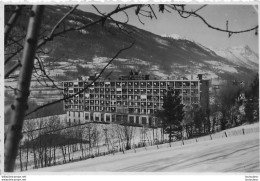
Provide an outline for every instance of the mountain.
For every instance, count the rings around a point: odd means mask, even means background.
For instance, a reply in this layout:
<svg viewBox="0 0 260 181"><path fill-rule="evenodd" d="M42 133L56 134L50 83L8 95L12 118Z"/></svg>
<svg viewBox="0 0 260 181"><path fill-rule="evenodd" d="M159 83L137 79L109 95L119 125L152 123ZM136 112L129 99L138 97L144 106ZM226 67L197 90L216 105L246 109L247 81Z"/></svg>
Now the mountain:
<svg viewBox="0 0 260 181"><path fill-rule="evenodd" d="M248 47L245 49L237 49L226 51L214 51L198 43L175 34L170 35L160 36L144 30L139 29L131 25L125 25L119 24L108 19L104 23L100 23L78 31L72 31L56 38L52 41L47 43L42 49L49 53L42 56L46 70L50 77L57 81L70 80L74 80L81 75L88 76L100 71L119 50L128 46L133 42L135 42L132 48L122 52L107 68L103 75L112 79L116 78L120 75L127 74L132 68L142 73L152 75L149 77L163 79L172 78L174 79L185 76L189 78L194 77L199 73L203 73L206 77L210 78L219 77L225 79L248 79L258 71L258 55L254 54ZM100 16L79 10L76 10L73 15L67 17L63 25L58 28L56 32L62 31L65 26L65 28L74 27L79 27L84 24L88 24L100 19ZM69 11L69 7L65 6L47 6L45 10L43 26L46 35L63 15ZM19 20L20 27L27 24L26 18ZM37 86L36 78L33 78L34 82L32 86Z"/></svg>
<svg viewBox="0 0 260 181"><path fill-rule="evenodd" d="M259 60L259 55L252 51L248 45L244 45L236 47L232 47L225 49L223 49L215 50L216 54L227 59L229 61L237 65L241 66L246 67L253 70L258 70Z"/></svg>

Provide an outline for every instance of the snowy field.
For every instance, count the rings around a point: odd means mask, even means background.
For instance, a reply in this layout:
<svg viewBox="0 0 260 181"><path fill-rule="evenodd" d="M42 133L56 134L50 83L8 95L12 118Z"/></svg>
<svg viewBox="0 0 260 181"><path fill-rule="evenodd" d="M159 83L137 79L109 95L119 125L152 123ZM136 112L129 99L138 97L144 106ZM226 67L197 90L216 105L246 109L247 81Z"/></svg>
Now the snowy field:
<svg viewBox="0 0 260 181"><path fill-rule="evenodd" d="M183 145L168 147L160 147L160 144L158 150L155 146L136 150L129 150L124 154L121 152L114 155L110 155L67 164L34 170L30 170L29 172L165 172L184 173L182 172L191 173L209 173L226 172L230 173L260 172L259 159L259 132L254 133L213 140L211 140Z"/></svg>

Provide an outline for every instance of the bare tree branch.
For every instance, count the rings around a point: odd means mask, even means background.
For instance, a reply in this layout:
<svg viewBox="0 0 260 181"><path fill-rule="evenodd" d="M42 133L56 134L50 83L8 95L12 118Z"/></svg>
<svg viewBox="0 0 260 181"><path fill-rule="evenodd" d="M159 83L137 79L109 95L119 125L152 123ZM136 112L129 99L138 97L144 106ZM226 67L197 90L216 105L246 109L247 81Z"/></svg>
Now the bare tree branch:
<svg viewBox="0 0 260 181"><path fill-rule="evenodd" d="M53 34L59 26L69 15L73 13L73 12L78 6L79 5L75 5L72 9L63 16L53 28L49 35L48 34L48 38L51 38Z"/></svg>
<svg viewBox="0 0 260 181"><path fill-rule="evenodd" d="M4 38L4 43L6 46L7 42L7 41L9 37L9 35L14 25L21 13L22 7L24 6L16 6L15 10L14 11L14 12L10 18L8 22L5 26L4 35L5 33Z"/></svg>
<svg viewBox="0 0 260 181"><path fill-rule="evenodd" d="M5 74L5 78L4 76L5 79L9 77L10 74L14 72L17 68L21 67L21 63L19 59L18 62L9 69L11 70L8 70Z"/></svg>
<svg viewBox="0 0 260 181"><path fill-rule="evenodd" d="M23 46L22 48L20 48L10 56L6 59L4 63L6 64L7 63L14 57L23 50Z"/></svg>
<svg viewBox="0 0 260 181"><path fill-rule="evenodd" d="M151 5L149 5L150 8L155 18L157 19L157 17Z"/></svg>
<svg viewBox="0 0 260 181"><path fill-rule="evenodd" d="M200 19L206 24L209 28L214 29L218 31L225 32L229 34L230 37L232 34L236 34L243 33L256 30L258 29L258 25L252 28L243 30L239 30L235 31L219 28L212 25L207 22L202 16L197 13L196 12L198 11L191 12L193 11L185 11L187 10L177 8L176 5L167 5L167 7L169 7L174 10L180 13L185 13L189 15L191 15ZM181 17L183 17L182 15Z"/></svg>
<svg viewBox="0 0 260 181"><path fill-rule="evenodd" d="M36 56L37 57L35 57L38 62L40 69L43 73L46 78L50 81L51 81L52 85L51 87L54 88L56 88L60 90L64 90L62 88L57 86L54 81L54 80L50 78L47 74L45 70L45 68L41 60L41 58Z"/></svg>
<svg viewBox="0 0 260 181"><path fill-rule="evenodd" d="M50 103L48 103L38 107L25 115L26 116L27 116L47 106L52 105L57 103L71 98L77 96L75 95L79 95L79 94L84 92L87 89L97 80L98 80L107 67L111 64L113 60L117 58L119 54L120 54L124 51L128 50L128 49L132 48L135 43L135 41L131 43L130 46L127 47L119 50L115 55L106 65L100 72L99 74L90 84L80 91L74 94L67 97L65 97L63 98Z"/></svg>
<svg viewBox="0 0 260 181"><path fill-rule="evenodd" d="M39 42L37 47L41 47L42 46L55 37L59 36L68 32L73 31L81 30L89 27L100 23L105 22L106 19L112 16L112 15L123 11L134 7L138 5L127 5L123 7L117 7L117 8L106 15L102 17L98 20L82 26L80 27L71 27L67 29L65 29L62 31L55 33L54 32L50 38L47 38L43 39Z"/></svg>

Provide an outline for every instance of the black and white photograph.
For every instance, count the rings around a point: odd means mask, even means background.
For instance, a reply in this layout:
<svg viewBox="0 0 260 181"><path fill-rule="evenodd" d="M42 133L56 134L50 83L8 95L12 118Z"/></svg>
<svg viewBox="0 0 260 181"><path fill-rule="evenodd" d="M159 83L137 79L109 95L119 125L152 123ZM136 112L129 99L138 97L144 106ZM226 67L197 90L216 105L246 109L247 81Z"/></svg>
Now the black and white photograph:
<svg viewBox="0 0 260 181"><path fill-rule="evenodd" d="M90 3L70 4L63 2L51 4L3 4L3 43L4 72L1 74L4 106L1 114L4 148L1 158L4 166L3 173L17 173L22 175L47 173L52 174L140 174L229 174L260 175L259 142L259 66L258 3L220 3L212 4L173 2L166 4L134 2L123 4L115 3Z"/></svg>

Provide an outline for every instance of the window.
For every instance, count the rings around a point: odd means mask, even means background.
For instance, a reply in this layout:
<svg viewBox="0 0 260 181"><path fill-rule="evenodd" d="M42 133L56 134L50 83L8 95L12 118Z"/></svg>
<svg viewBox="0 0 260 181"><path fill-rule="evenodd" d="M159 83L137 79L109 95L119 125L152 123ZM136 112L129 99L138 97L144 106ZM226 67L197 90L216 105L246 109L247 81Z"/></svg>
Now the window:
<svg viewBox="0 0 260 181"><path fill-rule="evenodd" d="M142 117L142 124L144 124L145 125L147 120L146 117Z"/></svg>
<svg viewBox="0 0 260 181"><path fill-rule="evenodd" d="M114 112L115 112L115 107L111 107L111 111Z"/></svg>
<svg viewBox="0 0 260 181"><path fill-rule="evenodd" d="M159 86L159 83L158 82L154 82L153 84L155 87Z"/></svg>
<svg viewBox="0 0 260 181"><path fill-rule="evenodd" d="M87 113L85 113L85 120L89 120L89 114Z"/></svg>
<svg viewBox="0 0 260 181"><path fill-rule="evenodd" d="M110 122L110 115L106 115L106 121L109 122Z"/></svg>
<svg viewBox="0 0 260 181"><path fill-rule="evenodd" d="M145 82L141 82L140 85L142 86L146 86L146 83Z"/></svg>
<svg viewBox="0 0 260 181"><path fill-rule="evenodd" d="M134 118L135 117L131 116L129 118L130 123L134 124L132 123L134 123Z"/></svg>
<svg viewBox="0 0 260 181"><path fill-rule="evenodd" d="M96 121L99 121L99 117L97 115L95 118Z"/></svg>
<svg viewBox="0 0 260 181"><path fill-rule="evenodd" d="M160 82L160 86L166 86L166 83L164 82Z"/></svg>
<svg viewBox="0 0 260 181"><path fill-rule="evenodd" d="M146 93L146 89L141 89L141 93L144 94Z"/></svg>
<svg viewBox="0 0 260 181"><path fill-rule="evenodd" d="M140 98L140 96L135 96L135 98L134 96L135 100L139 100Z"/></svg>

